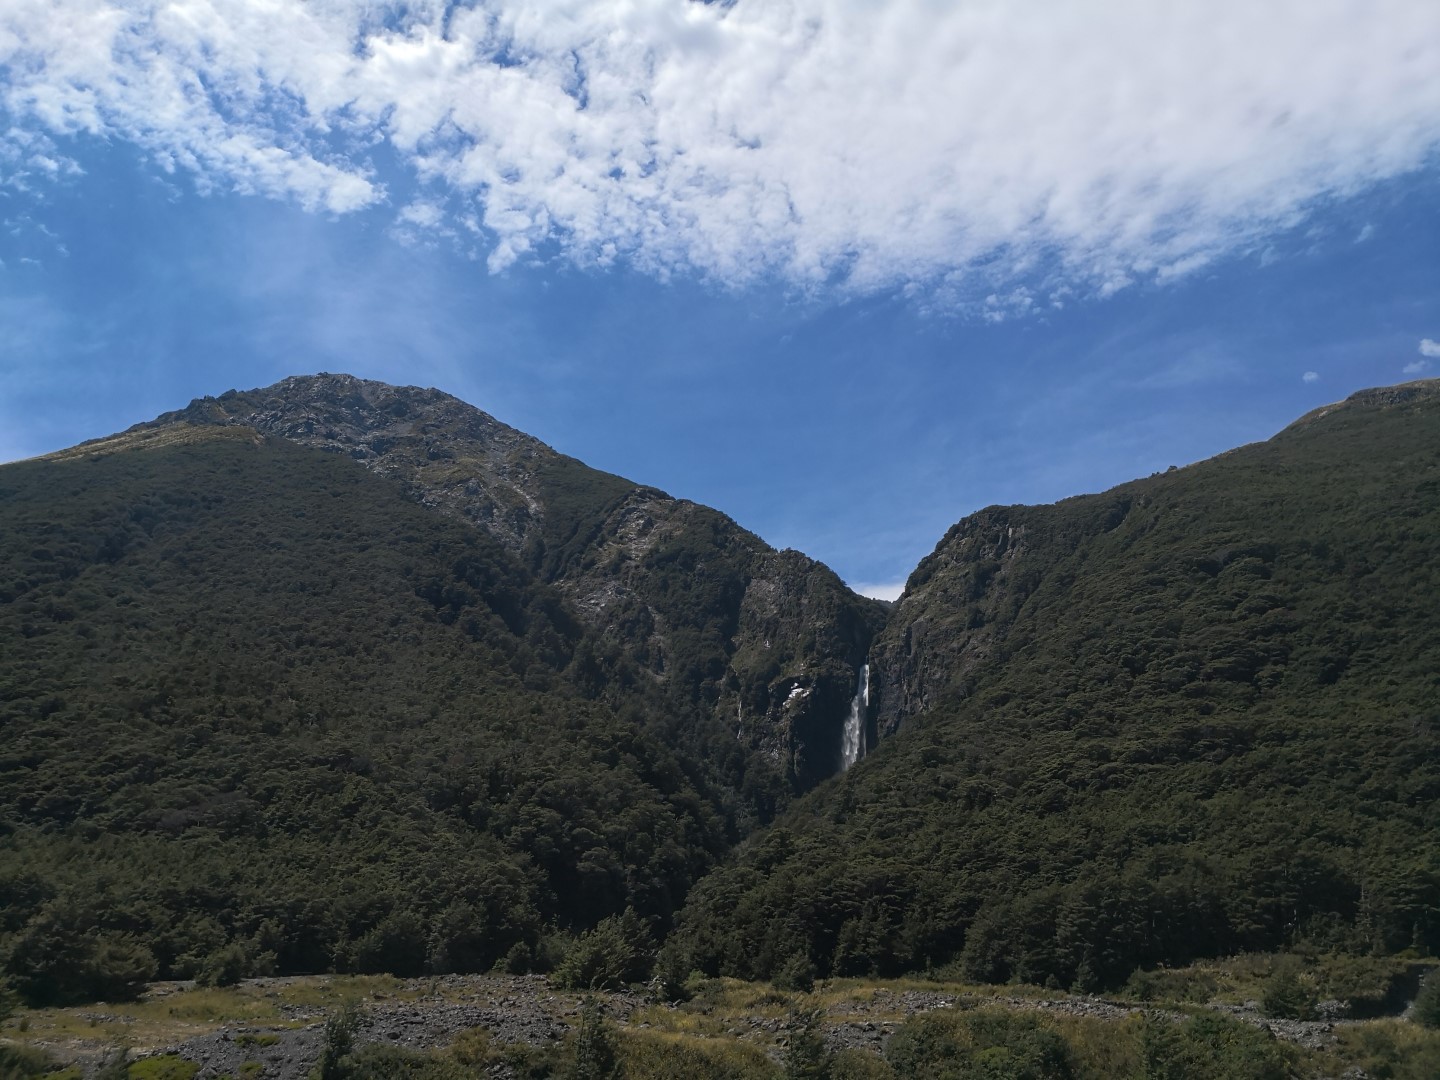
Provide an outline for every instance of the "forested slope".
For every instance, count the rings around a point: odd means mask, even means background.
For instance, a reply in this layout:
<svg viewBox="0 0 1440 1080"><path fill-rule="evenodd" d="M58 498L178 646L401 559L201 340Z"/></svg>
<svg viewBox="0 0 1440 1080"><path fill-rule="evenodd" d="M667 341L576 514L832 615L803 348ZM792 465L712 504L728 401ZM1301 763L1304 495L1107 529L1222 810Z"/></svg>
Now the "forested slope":
<svg viewBox="0 0 1440 1080"><path fill-rule="evenodd" d="M673 736L695 755L725 754L736 740L757 753L749 770L751 800L764 817L792 790L805 790L838 770L840 729L870 642L885 621L884 605L852 593L829 568L796 551L778 551L716 510L593 468L439 390L387 385L342 374L289 377L274 386L207 397L141 426L142 431L189 424L241 426L342 455L396 481L424 506L489 533L534 576L560 590L602 651L622 654L664 690L678 723Z"/></svg>
<svg viewBox="0 0 1440 1080"><path fill-rule="evenodd" d="M1440 948L1440 391L1428 382L1366 393L1304 419L1274 438L1192 466L1051 506L990 508L958 523L916 571L871 655L879 728L898 732L844 777L816 792L694 893L684 921L696 961L708 970L764 978L798 954L826 973L892 972L958 961L968 977L1095 986L1123 981L1135 967L1300 942L1355 951Z"/></svg>
<svg viewBox="0 0 1440 1080"><path fill-rule="evenodd" d="M507 956L522 970L547 933L580 930L631 906L662 930L692 883L725 852L741 819L745 752L697 763L665 745L671 718L640 676L599 646L556 590L538 581L492 538L418 505L395 484L340 457L240 428L176 425L0 470L0 943L10 974L33 1002L109 996L146 977L191 975L223 962L233 971L482 970Z"/></svg>

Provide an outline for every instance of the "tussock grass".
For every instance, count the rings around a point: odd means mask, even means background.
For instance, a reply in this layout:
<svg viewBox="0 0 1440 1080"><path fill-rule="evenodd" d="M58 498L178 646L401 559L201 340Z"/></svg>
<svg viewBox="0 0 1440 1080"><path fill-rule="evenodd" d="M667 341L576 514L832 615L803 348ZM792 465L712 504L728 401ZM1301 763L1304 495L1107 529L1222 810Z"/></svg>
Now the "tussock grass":
<svg viewBox="0 0 1440 1080"><path fill-rule="evenodd" d="M616 1049L628 1080L672 1080L678 1076L697 1080L778 1080L782 1072L761 1048L735 1039L712 1038L685 1033L623 1028Z"/></svg>
<svg viewBox="0 0 1440 1080"><path fill-rule="evenodd" d="M177 1043L228 1026L289 1028L305 1026L345 1001L412 1000L421 996L421 988L390 976L319 976L250 982L222 989L157 983L143 999L132 1002L23 1010L5 1026L5 1035L21 1045L69 1043L83 1045L121 1045L141 1050ZM258 1045L264 1045L265 1035L247 1036ZM299 1018L286 1012L287 1008L305 1011Z"/></svg>

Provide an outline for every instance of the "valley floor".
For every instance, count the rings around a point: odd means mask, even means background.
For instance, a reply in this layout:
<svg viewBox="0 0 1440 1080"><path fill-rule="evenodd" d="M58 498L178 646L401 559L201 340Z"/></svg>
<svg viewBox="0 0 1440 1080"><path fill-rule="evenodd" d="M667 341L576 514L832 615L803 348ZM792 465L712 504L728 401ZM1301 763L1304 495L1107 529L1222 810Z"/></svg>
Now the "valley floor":
<svg viewBox="0 0 1440 1080"><path fill-rule="evenodd" d="M806 1031L818 1036L832 1064L831 1077L929 1076L897 1062L890 1045L898 1032L930 1026L918 1041L933 1054L946 1038L976 1039L948 1022L959 1017L998 1017L1015 1032L1048 1032L1070 1047L1071 1072L1014 1075L1094 1077L1152 1076L1155 1032L1182 1032L1195 1016L1224 1017L1223 1028L1264 1051L1251 1070L1239 1056L1225 1065L1227 1077L1433 1078L1440 1063L1440 1035L1401 1018L1289 1020L1261 1017L1257 1002L1239 1000L1247 987L1234 983L1205 1004L1075 996L1024 986L987 987L916 980L831 980L807 994L729 980L695 981L691 1001L667 1005L640 991L595 994L627 1074L634 1076L778 1077ZM20 1011L2 1030L9 1045L45 1053L52 1071L30 1073L58 1080L97 1076L126 1047L129 1080L305 1080L321 1057L327 1019L348 1003L359 1004L356 1048L380 1045L393 1064L422 1061L460 1062L463 1074L500 1077L570 1075L585 995L553 990L543 976L475 975L403 980L380 976L320 976L256 979L223 990L173 982L154 984L137 1003ZM1162 1075L1210 1079L1202 1054L1192 1065ZM1285 1073L1271 1072L1272 1063L1284 1061Z"/></svg>

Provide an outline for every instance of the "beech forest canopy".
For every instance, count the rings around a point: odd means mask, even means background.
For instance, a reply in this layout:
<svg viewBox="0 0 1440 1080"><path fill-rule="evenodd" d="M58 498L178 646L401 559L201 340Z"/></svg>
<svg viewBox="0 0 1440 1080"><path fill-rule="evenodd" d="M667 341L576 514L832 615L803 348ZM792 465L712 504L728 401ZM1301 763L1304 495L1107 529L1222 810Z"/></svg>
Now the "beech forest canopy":
<svg viewBox="0 0 1440 1080"><path fill-rule="evenodd" d="M770 709L847 682L847 651L869 641L871 609L822 581L781 660L738 617L764 557L819 574L788 554L739 556L734 523L701 517L635 570L634 622L595 627L563 585L623 571L593 554L620 485L589 494L549 465L546 544L515 554L482 529L442 515L355 461L247 427L173 423L128 446L76 451L0 468L0 957L7 976L32 1004L122 996L152 977L230 978L263 972L565 970L638 979L665 938L665 967L763 979L950 969L984 981L1022 980L1085 989L1121 984L1138 968L1302 944L1358 954L1440 948L1440 643L1432 600L1440 591L1440 398L1427 385L1373 394L1210 462L1047 507L995 507L960 522L920 567L871 646L874 750L850 771L817 787L794 764L823 733L801 725L751 740L724 709ZM785 664L820 673L803 687Z"/></svg>

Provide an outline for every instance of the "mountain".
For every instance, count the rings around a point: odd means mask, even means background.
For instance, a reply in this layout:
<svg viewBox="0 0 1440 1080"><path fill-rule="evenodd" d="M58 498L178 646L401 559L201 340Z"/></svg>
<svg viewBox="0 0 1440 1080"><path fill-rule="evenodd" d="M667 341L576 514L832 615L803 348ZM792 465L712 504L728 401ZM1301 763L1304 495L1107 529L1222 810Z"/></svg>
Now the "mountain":
<svg viewBox="0 0 1440 1080"><path fill-rule="evenodd" d="M619 709L586 686L586 659L598 652L558 591L537 581L488 535L424 509L399 486L340 457L238 427L171 426L0 469L0 869L0 954L29 1001L115 997L145 978L236 972L478 970L502 960L523 971L552 932L584 929L631 906L663 927L693 882L734 842L734 795L660 738L665 716L638 694Z"/></svg>
<svg viewBox="0 0 1440 1080"><path fill-rule="evenodd" d="M697 962L710 971L764 978L797 954L825 973L891 972L957 963L966 978L1096 986L1120 983L1137 967L1298 944L1361 951L1440 947L1440 444L1440 381L1369 391L1306 416L1273 438L1194 465L1049 506L989 507L957 523L914 572L870 654L875 753L803 802L694 893L685 917Z"/></svg>
<svg viewBox="0 0 1440 1080"><path fill-rule="evenodd" d="M776 551L717 511L585 466L446 393L431 389L397 388L340 374L289 378L269 388L205 399L131 430L136 433L194 424L237 426L340 454L400 483L421 504L487 532L539 579L555 586L584 625L667 689L673 709L699 709L731 739L761 751L782 766L787 782L802 790L839 769L840 730L871 640L885 620L884 604L855 595L825 566L795 551Z"/></svg>
<svg viewBox="0 0 1440 1080"><path fill-rule="evenodd" d="M776 552L719 513L587 468L445 394L321 375L200 402L114 437L0 469L0 956L31 1002L116 996L147 977L328 970L442 971L553 965L558 942L622 915L663 933L694 882L791 795L834 771L856 674L884 608L850 593L831 571L795 552Z"/></svg>
<svg viewBox="0 0 1440 1080"><path fill-rule="evenodd" d="M854 974L950 968L972 979L1101 988L1141 968L1245 950L1299 947L1354 952L1440 949L1440 415L1440 382L1369 391L1302 419L1269 441L1055 506L989 508L960 521L916 570L892 609L854 595L821 563L771 548L718 512L587 467L443 393L325 374L205 399L109 438L0 471L0 962L31 1003L116 997L156 975L220 980L257 972L546 970L670 936L668 966L763 979L785 970ZM866 726L871 753L837 777L849 716Z"/></svg>

